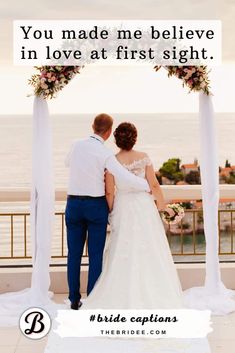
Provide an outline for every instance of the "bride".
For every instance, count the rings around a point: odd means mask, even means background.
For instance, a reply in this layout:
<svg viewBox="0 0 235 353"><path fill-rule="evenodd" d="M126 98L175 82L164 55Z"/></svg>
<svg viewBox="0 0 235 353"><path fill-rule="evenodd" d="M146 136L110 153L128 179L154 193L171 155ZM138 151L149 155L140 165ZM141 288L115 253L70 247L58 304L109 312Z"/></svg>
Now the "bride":
<svg viewBox="0 0 235 353"><path fill-rule="evenodd" d="M114 134L116 143L120 150L117 156L118 161L131 172L146 179L151 187L152 195L146 192L133 192L116 182L111 174L106 174L106 196L111 212L110 216L111 234L105 250L102 273L95 286L79 310L88 309L178 309L183 307L182 291L166 237L164 229L158 210L166 209L161 190L155 176L153 166L147 154L133 150L137 137L137 130L132 124L124 123L119 125ZM50 335L45 353L54 353L58 351L58 346L60 353L84 351L92 353L117 353L121 351L132 353L157 352L173 352L177 353L210 352L209 346L206 339L183 339L179 338L149 339L115 337L115 341L109 337L62 337L53 331Z"/></svg>
<svg viewBox="0 0 235 353"><path fill-rule="evenodd" d="M115 141L120 150L116 157L123 166L133 173L144 178L148 181L151 190L151 194L144 192L135 192L122 189L111 174L106 173L106 197L111 212L110 217L111 235L105 248L102 273L93 290L84 303L82 309L100 308L105 309L156 309L179 308L183 307L182 291L158 209L163 210L165 205L161 189L157 181L152 164L147 154L133 149L137 139L137 131L134 125L129 123L121 123L114 132Z"/></svg>

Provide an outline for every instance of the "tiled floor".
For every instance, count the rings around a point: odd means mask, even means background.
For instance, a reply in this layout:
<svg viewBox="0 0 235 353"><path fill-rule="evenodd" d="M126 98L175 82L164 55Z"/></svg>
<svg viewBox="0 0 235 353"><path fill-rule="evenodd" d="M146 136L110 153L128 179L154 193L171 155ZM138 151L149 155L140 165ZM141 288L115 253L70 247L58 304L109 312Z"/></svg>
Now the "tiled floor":
<svg viewBox="0 0 235 353"><path fill-rule="evenodd" d="M211 353L235 353L235 313L222 317L212 317L213 325L213 332L209 334L208 338L210 343L211 349ZM18 328L0 328L0 353L43 353L47 341L46 337L40 340L36 341L31 340L24 337L21 333ZM55 296L55 301L62 304L67 295L61 294ZM197 353L203 353L202 351Z"/></svg>

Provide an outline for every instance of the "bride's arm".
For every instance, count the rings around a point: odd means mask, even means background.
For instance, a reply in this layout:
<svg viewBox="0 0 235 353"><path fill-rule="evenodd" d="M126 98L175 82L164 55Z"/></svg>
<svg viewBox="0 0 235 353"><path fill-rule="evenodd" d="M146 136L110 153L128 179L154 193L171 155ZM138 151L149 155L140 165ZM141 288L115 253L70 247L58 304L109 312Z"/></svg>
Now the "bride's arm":
<svg viewBox="0 0 235 353"><path fill-rule="evenodd" d="M155 201L159 210L164 210L166 207L166 205L161 188L159 183L156 177L153 166L152 164L146 166L146 178L150 187L150 189L156 201Z"/></svg>
<svg viewBox="0 0 235 353"><path fill-rule="evenodd" d="M113 207L114 200L115 184L114 178L112 174L107 171L105 174L105 190L106 198L109 208L110 212L112 211Z"/></svg>

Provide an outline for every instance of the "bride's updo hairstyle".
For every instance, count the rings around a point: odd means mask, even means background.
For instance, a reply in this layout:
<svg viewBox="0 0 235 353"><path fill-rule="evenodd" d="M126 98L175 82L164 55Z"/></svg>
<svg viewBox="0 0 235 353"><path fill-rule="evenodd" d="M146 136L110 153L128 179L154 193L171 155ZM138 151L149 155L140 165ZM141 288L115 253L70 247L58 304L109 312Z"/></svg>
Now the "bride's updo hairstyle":
<svg viewBox="0 0 235 353"><path fill-rule="evenodd" d="M114 132L115 142L118 147L123 150L130 151L133 147L135 144L137 140L137 131L136 127L132 124L127 122L124 122L119 125Z"/></svg>

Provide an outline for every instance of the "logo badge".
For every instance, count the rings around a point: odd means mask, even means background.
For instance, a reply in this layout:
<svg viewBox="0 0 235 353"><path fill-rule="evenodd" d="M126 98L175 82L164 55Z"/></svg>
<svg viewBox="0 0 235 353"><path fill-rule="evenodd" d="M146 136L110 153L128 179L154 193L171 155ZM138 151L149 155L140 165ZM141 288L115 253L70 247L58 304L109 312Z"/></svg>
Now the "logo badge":
<svg viewBox="0 0 235 353"><path fill-rule="evenodd" d="M51 319L49 315L46 311L42 309L37 307L33 307L28 309L24 311L20 318L19 324L22 334L28 338L35 340L40 339L46 336L50 330L51 328Z"/></svg>

